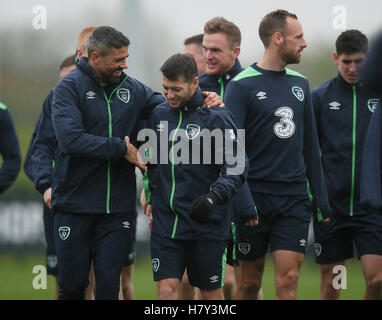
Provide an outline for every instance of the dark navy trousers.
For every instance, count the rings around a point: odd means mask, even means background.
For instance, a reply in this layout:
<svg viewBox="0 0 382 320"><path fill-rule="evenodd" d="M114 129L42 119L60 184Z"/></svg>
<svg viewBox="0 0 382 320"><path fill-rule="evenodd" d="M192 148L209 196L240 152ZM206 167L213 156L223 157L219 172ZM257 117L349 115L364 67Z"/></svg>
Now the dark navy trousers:
<svg viewBox="0 0 382 320"><path fill-rule="evenodd" d="M84 299L86 287L88 286L89 273L92 261L94 268L96 287L96 299L105 300L117 300L119 292L121 270L124 262L127 258L128 252L128 244L132 230L132 223L135 212L129 213L107 214L74 214L70 213L56 212L54 218L54 236L59 268L58 272L59 292L59 299L66 300L71 300Z"/></svg>

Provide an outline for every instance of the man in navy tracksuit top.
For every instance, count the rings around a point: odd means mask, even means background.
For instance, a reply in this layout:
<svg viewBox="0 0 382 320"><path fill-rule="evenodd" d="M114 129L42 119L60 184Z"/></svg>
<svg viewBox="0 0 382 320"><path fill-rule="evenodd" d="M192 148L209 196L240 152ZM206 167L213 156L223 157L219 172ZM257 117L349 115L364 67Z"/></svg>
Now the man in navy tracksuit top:
<svg viewBox="0 0 382 320"><path fill-rule="evenodd" d="M8 109L4 104L0 102L0 153L3 159L3 162L0 169L0 194L2 193L12 185L16 179L20 170L21 164L21 154L18 140L14 125Z"/></svg>
<svg viewBox="0 0 382 320"><path fill-rule="evenodd" d="M240 53L241 35L240 29L232 22L222 17L215 17L207 22L204 27L203 46L204 57L206 65L206 71L199 76L199 85L202 90L213 91L220 95L224 103L225 90L230 80L243 70L238 59ZM231 225L232 229L232 242L228 248L226 276L226 280L224 290L226 299L231 301L234 297L236 285L234 270L231 266L237 265L234 240L236 237L236 223L251 224L257 223L257 214L255 204L253 200L247 183L245 182L233 199L233 212Z"/></svg>
<svg viewBox="0 0 382 320"><path fill-rule="evenodd" d="M295 15L283 10L278 10L265 15L260 24L259 33L265 47L265 52L261 60L239 74L229 83L225 98L225 102L234 115L238 128L246 128L246 150L249 160L249 171L247 179L259 214L259 225L249 228L244 226L238 230L239 281L236 299L256 299L261 285L266 253L269 243L275 265L276 299L295 299L299 270L306 250L311 209L311 205L307 192L307 180L308 180L317 204L327 222L330 211L320 157L319 148L308 82L305 77L287 68L287 64L300 62L301 52L306 46L301 25Z"/></svg>
<svg viewBox="0 0 382 320"><path fill-rule="evenodd" d="M201 107L204 99L198 86L197 67L193 57L183 54L176 54L168 59L162 67L164 93L168 101L157 107L153 112L149 121L149 126L155 134L155 138L150 145L148 159L152 160L148 168L153 220L151 234L151 250L154 280L158 282L158 299L174 299L179 288L180 281L186 268L189 280L192 285L200 288L203 299L224 299L222 287L224 283L224 273L227 242L230 230L230 216L229 201L237 191L245 179L246 171L245 151L238 145L237 132L231 115L225 108L215 107L207 109ZM210 132L215 129L224 136L224 144L218 143L208 147L204 132ZM230 162L229 157L235 155L229 150L236 150L237 163ZM203 159L209 151L211 156L208 162ZM161 137L168 131L170 136ZM228 147L229 141L234 149ZM216 138L211 141L220 140Z"/></svg>
<svg viewBox="0 0 382 320"><path fill-rule="evenodd" d="M137 160L137 151L134 145L139 127L139 119L148 116L153 108L164 100L163 96L122 72L127 67L126 63L129 41L122 33L110 27L98 27L88 38L88 58L81 58L77 68L58 83L54 91L52 110L53 125L58 144L55 156L56 165L53 174L52 206L55 211L55 240L59 266L60 299L83 299L92 259L94 268L97 287L96 299L118 299L119 280L131 229L131 221L135 215L136 185L134 164L145 169Z"/></svg>
<svg viewBox="0 0 382 320"><path fill-rule="evenodd" d="M360 198L361 157L363 145L370 119L378 103L377 95L364 87L359 80L362 63L366 60L368 49L368 38L358 30L347 30L339 35L336 41L336 51L334 55L334 60L339 70L337 77L325 82L312 91L312 95L322 159L330 203L333 210L333 216L329 224L323 225L314 220L315 247L316 261L320 265L321 277L321 299L340 299L341 286L334 286L333 281L337 274L332 270L338 265L345 265L345 260L353 257L353 243L355 244L361 263L366 282L366 291L365 298L377 299L382 298L381 293L375 296L376 289L373 283L374 278L382 279L382 217L378 211L369 212L361 206Z"/></svg>
<svg viewBox="0 0 382 320"><path fill-rule="evenodd" d="M46 243L46 259L47 273L57 278L58 276L58 269L56 252L54 244L53 227L54 223L53 214L50 209L52 178L51 180L54 163L54 154L57 144L51 119L51 108L53 96L53 90L51 90L43 104L42 111L39 116L28 149L24 165L24 170L27 175L35 184L36 189L44 196L43 213L44 227L44 231ZM60 67L60 79L68 73L76 67L75 56L70 56L64 60ZM55 297L58 298L58 285L56 289Z"/></svg>

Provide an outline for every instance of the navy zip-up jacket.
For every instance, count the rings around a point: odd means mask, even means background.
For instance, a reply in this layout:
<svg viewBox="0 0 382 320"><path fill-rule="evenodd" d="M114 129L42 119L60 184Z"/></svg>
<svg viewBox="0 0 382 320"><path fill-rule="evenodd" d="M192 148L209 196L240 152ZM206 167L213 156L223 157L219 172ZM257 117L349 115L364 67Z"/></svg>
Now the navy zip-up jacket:
<svg viewBox="0 0 382 320"><path fill-rule="evenodd" d="M361 169L361 185L360 189L361 197L361 205L369 212L376 211L380 213L382 212L382 189L381 184L382 162L382 115L381 104L379 104L371 117L364 144L362 156Z"/></svg>
<svg viewBox="0 0 382 320"><path fill-rule="evenodd" d="M28 150L24 166L24 170L33 182L34 182L35 186L39 193L43 194L48 188L52 187L52 178L55 161L55 152L57 145L57 141L55 135L51 117L51 113L54 90L51 90L43 103L42 111L39 116Z"/></svg>
<svg viewBox="0 0 382 320"><path fill-rule="evenodd" d="M231 80L243 70L240 63L237 58L234 65L230 70L224 74L220 76L214 75L209 75L205 72L199 76L199 85L202 91L209 91L216 92L221 98L224 103L224 97L226 90L225 90ZM251 195L248 184L245 180L243 185L233 199L233 204L234 212L236 213L233 217L235 221L239 220L244 223L253 218L258 218L255 203Z"/></svg>
<svg viewBox="0 0 382 320"><path fill-rule="evenodd" d="M21 154L18 140L14 125L10 114L8 109L4 104L0 103L0 154L2 155L3 161L0 171L0 193L2 193L13 184L17 177L21 167Z"/></svg>
<svg viewBox="0 0 382 320"><path fill-rule="evenodd" d="M29 179L30 179L33 183L35 178L34 177L33 168L32 155L34 143L36 137L37 129L41 120L41 112L37 120L35 128L33 132L32 137L30 141L25 159L23 167L25 173Z"/></svg>
<svg viewBox="0 0 382 320"><path fill-rule="evenodd" d="M308 80L298 73L289 69L279 72L260 69L255 63L235 77L228 86L225 98L225 102L235 118L238 129L245 128L246 134L245 149L249 159L249 171L247 179L252 191L256 192L283 195L307 195L307 178L310 185L316 204L321 210L325 210L325 215L330 215L331 210L329 204L325 182L321 163L319 147Z"/></svg>
<svg viewBox="0 0 382 320"><path fill-rule="evenodd" d="M124 137L129 135L131 143L135 144L139 128L140 118L148 118L153 108L164 101L164 97L132 77L122 74L120 83L106 87L102 86L88 62L87 58L81 58L77 68L60 81L54 89L52 109L52 119L55 133L58 144L55 155L56 165L53 174L53 184L52 205L57 211L75 213L113 213L135 211L136 191L135 166L123 158L127 151Z"/></svg>
<svg viewBox="0 0 382 320"><path fill-rule="evenodd" d="M322 163L327 186L329 199L334 214L339 215L351 216L366 213L360 203L360 188L361 158L364 141L371 116L376 107L378 100L374 94L364 88L361 83L350 84L345 81L339 72L337 77L325 82L312 91L312 98L321 152Z"/></svg>
<svg viewBox="0 0 382 320"><path fill-rule="evenodd" d="M233 119L228 110L218 107L206 108L202 107L204 98L199 87L184 108L172 109L166 102L155 108L149 121L149 127L156 132L156 137L151 147L151 158L155 157L155 150L152 146L157 145L157 165L153 164L148 165L149 184L151 192L151 197L153 220L152 233L166 236L176 239L207 239L224 240L228 238L230 230L230 201L245 179L247 164L244 151L236 154L240 159L238 166L228 163L226 155L231 152L226 143L222 145L212 143L212 148L203 145L206 139L199 139L203 133L203 129L214 130L221 130L233 144L233 151L238 147L237 132ZM206 224L200 224L190 218L189 214L193 200L202 195L207 194L211 190L218 196L220 205L216 208ZM182 144L189 146L189 154L184 155L189 163L182 162L176 163L175 156L182 157ZM214 155L216 149L224 154L223 161L219 164ZM203 164L203 158L208 150L212 154L210 164ZM239 174L231 175L228 170L236 167ZM201 140L196 150L201 154L193 154L193 146ZM194 156L199 160L199 164L191 162ZM161 138L167 131L170 137ZM162 139L166 145L168 152L161 143Z"/></svg>

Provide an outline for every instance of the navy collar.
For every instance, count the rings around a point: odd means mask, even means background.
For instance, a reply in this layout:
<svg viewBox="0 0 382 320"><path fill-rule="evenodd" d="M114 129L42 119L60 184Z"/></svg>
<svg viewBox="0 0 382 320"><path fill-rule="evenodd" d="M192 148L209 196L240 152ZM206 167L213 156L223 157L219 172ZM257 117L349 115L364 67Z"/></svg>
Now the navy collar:
<svg viewBox="0 0 382 320"><path fill-rule="evenodd" d="M202 73L207 75L207 77L210 77L214 79L218 82L222 80L219 79L222 79L224 83L226 83L228 82L243 70L240 63L238 59L236 59L234 66L227 72L222 75L208 75L206 72Z"/></svg>
<svg viewBox="0 0 382 320"><path fill-rule="evenodd" d="M226 73L221 76L221 77L223 80L223 81L227 82L229 81L242 71L242 68L240 63L238 59L236 59L234 66Z"/></svg>
<svg viewBox="0 0 382 320"><path fill-rule="evenodd" d="M203 105L204 97L202 94L202 90L198 87L193 95L190 99L185 105L180 108L183 111L190 111L194 110Z"/></svg>
<svg viewBox="0 0 382 320"><path fill-rule="evenodd" d="M355 87L357 88L363 85L359 82L355 83L357 84L350 84L344 80L344 79L340 73L339 71L337 77L337 82L339 86L346 90L352 91L353 85L357 86Z"/></svg>
<svg viewBox="0 0 382 320"><path fill-rule="evenodd" d="M285 75L286 73L286 69L285 69L281 71L276 71L264 69L260 68L257 64L257 62L253 64L252 63L251 67L262 74L265 74L278 76Z"/></svg>

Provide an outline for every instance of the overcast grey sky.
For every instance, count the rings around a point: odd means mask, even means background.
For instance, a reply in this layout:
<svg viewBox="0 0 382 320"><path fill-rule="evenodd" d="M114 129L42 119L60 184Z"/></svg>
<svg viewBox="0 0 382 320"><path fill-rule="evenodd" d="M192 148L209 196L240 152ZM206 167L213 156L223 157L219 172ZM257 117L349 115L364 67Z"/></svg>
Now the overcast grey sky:
<svg viewBox="0 0 382 320"><path fill-rule="evenodd" d="M307 43L306 55L319 52L321 45L334 46L334 41L344 26L359 29L371 37L382 27L381 13L382 0L326 0L314 1L292 0L287 1L277 0L260 1L254 0L146 0L19 0L0 0L0 26L3 33L8 30L21 33L34 32L44 35L46 41L42 44L42 48L51 47L50 55L63 57L73 52L76 34L87 25L111 25L124 32L132 41L130 48L129 73L149 83L152 82L150 70L157 72L161 62L173 53L182 51L184 38L202 32L204 23L215 16L223 16L237 24L242 32L242 41L241 60L244 67L261 57L263 50L257 31L260 20L265 14L275 9L282 8L296 13L303 26ZM32 22L36 15L32 10L38 5L46 6L47 13L47 30L34 30ZM8 39L3 39L0 45L6 45ZM21 52L24 46L20 43ZM46 53L39 53L42 57Z"/></svg>

